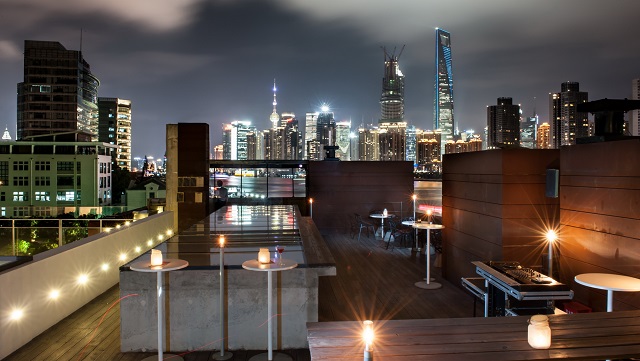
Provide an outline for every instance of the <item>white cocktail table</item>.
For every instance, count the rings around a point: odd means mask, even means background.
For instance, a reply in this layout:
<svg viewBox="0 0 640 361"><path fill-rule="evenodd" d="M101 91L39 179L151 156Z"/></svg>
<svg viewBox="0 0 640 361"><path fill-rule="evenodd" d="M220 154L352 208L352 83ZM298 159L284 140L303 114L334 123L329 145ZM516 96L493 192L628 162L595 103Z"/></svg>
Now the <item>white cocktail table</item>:
<svg viewBox="0 0 640 361"><path fill-rule="evenodd" d="M257 355L250 358L250 361L257 361L266 360L270 361L275 360L279 361L292 360L292 358L285 354L281 353L273 353L272 344L272 319L273 314L272 307L273 309L272 290L272 273L275 271L283 271L293 269L299 265L293 260L283 259L281 261L281 265L278 263L261 264L256 259L245 261L242 265L243 268L252 271L267 272L268 282L268 301L267 299L268 307L268 352Z"/></svg>
<svg viewBox="0 0 640 361"><path fill-rule="evenodd" d="M387 214L388 215L373 213L375 214L370 214L369 217L379 219L381 220L381 228L380 226L381 232L381 237L384 242L385 238L384 225L384 220L393 217L393 215ZM391 236L392 235L388 236L391 237Z"/></svg>
<svg viewBox="0 0 640 361"><path fill-rule="evenodd" d="M613 299L613 291L632 292L640 292L640 279L628 276L616 274L598 273L586 273L575 276L575 281L580 284L589 287L605 290L607 291L607 312L611 312L613 309L612 305Z"/></svg>
<svg viewBox="0 0 640 361"><path fill-rule="evenodd" d="M180 356L168 354L163 354L163 348L164 344L163 339L164 332L162 318L164 315L164 302L160 299L165 295L162 291L162 273L180 269L187 267L189 264L187 261L178 259L164 259L162 265L152 266L149 260L135 262L130 265L131 270L139 272L152 272L157 274L157 283L156 287L157 297L157 302L158 342L158 355L145 358L141 361L159 361L164 360L165 357L173 360L180 361L184 359Z"/></svg>
<svg viewBox="0 0 640 361"><path fill-rule="evenodd" d="M417 287L425 289L438 289L442 287L441 283L431 281L430 272L430 259L431 255L430 248L430 231L434 229L441 229L446 228L442 225L422 222L417 222L412 225L413 228L420 229L425 229L427 235L425 247L426 267L426 277L424 281L420 281L413 284Z"/></svg>

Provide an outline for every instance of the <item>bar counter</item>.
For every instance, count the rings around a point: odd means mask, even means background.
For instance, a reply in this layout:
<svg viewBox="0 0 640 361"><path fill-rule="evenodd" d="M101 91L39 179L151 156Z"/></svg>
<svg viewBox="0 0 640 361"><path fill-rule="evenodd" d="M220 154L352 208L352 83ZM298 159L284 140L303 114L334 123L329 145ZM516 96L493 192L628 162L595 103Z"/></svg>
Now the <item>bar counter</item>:
<svg viewBox="0 0 640 361"><path fill-rule="evenodd" d="M552 360L557 359L580 360L626 359L640 356L640 311L628 311L554 315L549 316L552 333L551 349L543 350L533 349L527 342L528 316L478 318L462 318L374 321L375 338L374 345L374 358L387 361L402 360L484 360L488 361L511 360ZM310 353L312 361L363 360L362 322L311 322L307 324Z"/></svg>

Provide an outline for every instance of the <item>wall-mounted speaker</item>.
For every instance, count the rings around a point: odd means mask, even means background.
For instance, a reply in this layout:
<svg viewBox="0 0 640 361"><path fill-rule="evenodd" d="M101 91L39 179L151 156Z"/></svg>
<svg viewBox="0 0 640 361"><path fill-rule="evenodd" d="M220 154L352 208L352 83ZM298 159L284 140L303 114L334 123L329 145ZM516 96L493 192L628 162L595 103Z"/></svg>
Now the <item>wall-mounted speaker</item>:
<svg viewBox="0 0 640 361"><path fill-rule="evenodd" d="M546 186L545 193L546 197L554 198L558 198L559 184L559 169L546 169Z"/></svg>

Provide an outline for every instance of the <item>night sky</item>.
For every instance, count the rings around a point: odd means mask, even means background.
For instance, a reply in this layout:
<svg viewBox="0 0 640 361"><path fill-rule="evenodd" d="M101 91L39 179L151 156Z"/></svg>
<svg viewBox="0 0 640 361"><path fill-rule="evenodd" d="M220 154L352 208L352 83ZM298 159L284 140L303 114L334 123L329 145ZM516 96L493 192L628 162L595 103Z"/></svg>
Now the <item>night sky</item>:
<svg viewBox="0 0 640 361"><path fill-rule="evenodd" d="M460 130L473 129L479 133L486 124L486 106L495 104L498 97L510 97L522 105L524 116L532 115L535 107L543 122L548 120L548 93L559 91L562 81L578 81L590 99L631 97L631 79L640 77L640 0L543 0L529 1L507 0L270 0L0 0L0 127L8 126L14 140L16 123L16 84L22 80L24 39L58 41L68 49L79 50L82 29L82 53L101 82L98 96L127 98L133 101L133 156L161 156L165 149L165 123L200 122L210 123L212 146L221 142L221 123L249 119L260 129L268 128L272 104L272 82L275 77L278 85L278 112L293 111L302 122L306 112L317 110L322 103L329 103L337 120L351 120L356 124L378 123L383 69L383 46L397 54L405 44L399 64L405 76L405 97L406 121L423 129L433 128L433 110L435 27L441 27L451 33L456 124Z"/></svg>

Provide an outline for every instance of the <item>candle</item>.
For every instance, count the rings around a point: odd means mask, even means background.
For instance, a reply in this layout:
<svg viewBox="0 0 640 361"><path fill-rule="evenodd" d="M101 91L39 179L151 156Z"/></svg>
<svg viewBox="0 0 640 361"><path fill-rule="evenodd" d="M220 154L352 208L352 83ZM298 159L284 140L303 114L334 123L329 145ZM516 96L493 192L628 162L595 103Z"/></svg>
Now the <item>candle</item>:
<svg viewBox="0 0 640 361"><path fill-rule="evenodd" d="M385 218L388 214L388 212L386 208L383 210L383 215Z"/></svg>
<svg viewBox="0 0 640 361"><path fill-rule="evenodd" d="M270 253L268 249L266 248L260 248L258 256L258 259L259 263L264 264L269 264L270 262Z"/></svg>
<svg viewBox="0 0 640 361"><path fill-rule="evenodd" d="M548 319L547 315L534 315L529 319L528 334L528 342L530 346L536 349L549 349L551 342L551 330L549 326Z"/></svg>
<svg viewBox="0 0 640 361"><path fill-rule="evenodd" d="M370 319L363 322L363 339L365 343L364 356L364 360L367 361L373 360L373 342L374 338L373 323Z"/></svg>
<svg viewBox="0 0 640 361"><path fill-rule="evenodd" d="M163 263L163 258L162 253L160 250L152 249L151 252L151 266L161 266Z"/></svg>
<svg viewBox="0 0 640 361"><path fill-rule="evenodd" d="M427 219L430 224L432 223L432 218L431 220L432 214L432 209L428 209L427 212Z"/></svg>
<svg viewBox="0 0 640 361"><path fill-rule="evenodd" d="M313 198L311 198L309 199L310 207L310 217L313 218Z"/></svg>

